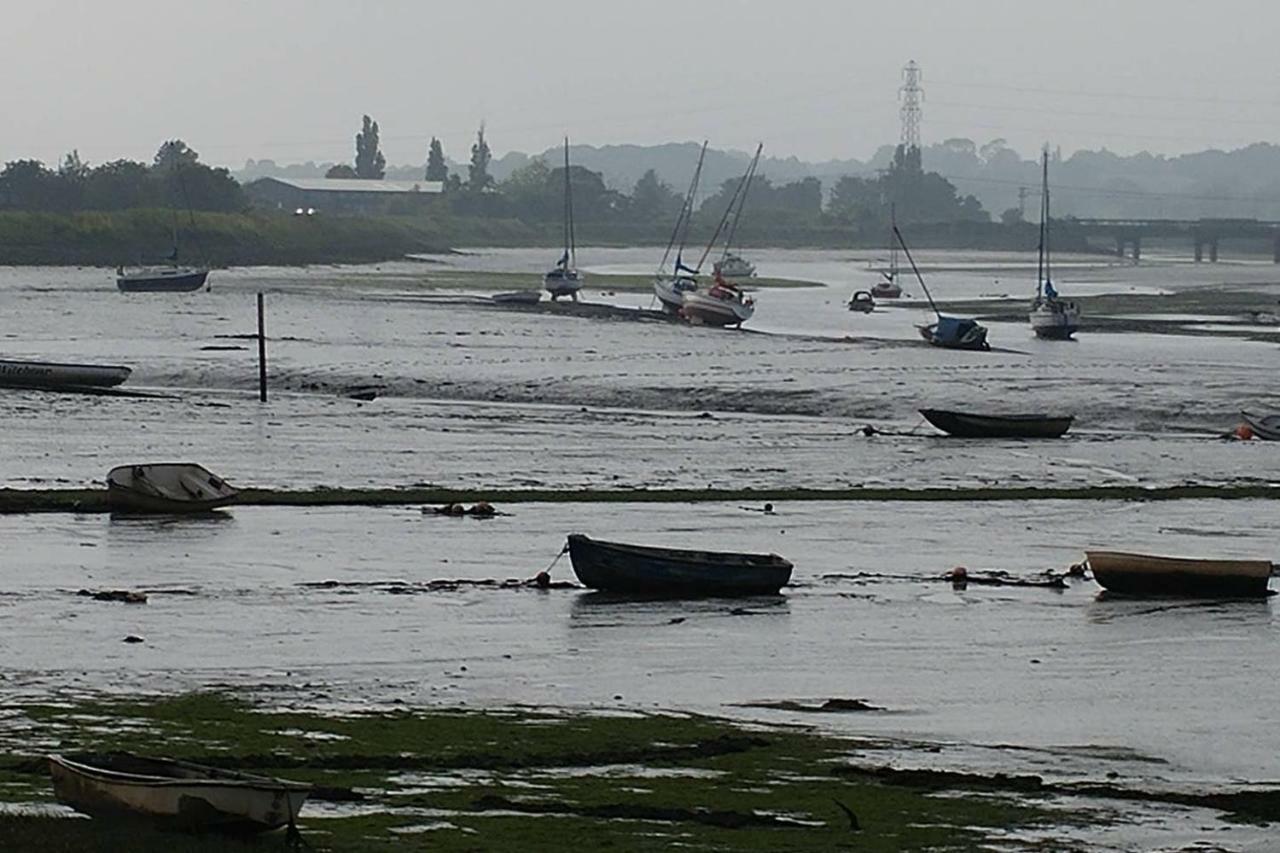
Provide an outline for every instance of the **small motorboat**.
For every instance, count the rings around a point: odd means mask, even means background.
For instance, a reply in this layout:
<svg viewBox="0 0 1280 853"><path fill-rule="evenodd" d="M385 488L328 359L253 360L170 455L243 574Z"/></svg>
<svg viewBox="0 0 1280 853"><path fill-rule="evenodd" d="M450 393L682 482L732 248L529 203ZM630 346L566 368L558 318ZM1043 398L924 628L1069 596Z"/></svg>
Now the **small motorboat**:
<svg viewBox="0 0 1280 853"><path fill-rule="evenodd" d="M135 513L193 513L206 512L234 502L239 492L222 479L196 463L151 463L118 466L110 471L107 477L109 506L113 511Z"/></svg>
<svg viewBox="0 0 1280 853"><path fill-rule="evenodd" d="M622 593L659 596L736 596L774 594L790 580L793 564L776 554L731 553L675 549L601 541L579 534L568 536L568 547L574 572L582 584L594 589Z"/></svg>
<svg viewBox="0 0 1280 853"><path fill-rule="evenodd" d="M920 414L936 427L954 437L969 438L1059 438L1067 432L1074 420L1074 416L1066 415L1031 414L991 415L935 409L921 409Z"/></svg>
<svg viewBox="0 0 1280 853"><path fill-rule="evenodd" d="M1241 412L1242 419L1251 432L1253 436L1262 440L1275 441L1280 441L1280 414L1264 415L1259 415L1247 412Z"/></svg>
<svg viewBox="0 0 1280 853"><path fill-rule="evenodd" d="M312 788L309 784L225 770L186 762L137 756L125 752L94 756L47 756L56 799L78 811L94 817L139 816L153 819L168 827L194 831L215 831L233 833L258 833L293 825Z"/></svg>
<svg viewBox="0 0 1280 853"><path fill-rule="evenodd" d="M872 294L867 291L856 291L847 304L849 310L864 313L871 313L875 308L875 302Z"/></svg>
<svg viewBox="0 0 1280 853"><path fill-rule="evenodd" d="M889 277L877 283L872 287L871 294L872 297L882 299L896 299L900 298L902 294L902 287L896 283L896 278Z"/></svg>
<svg viewBox="0 0 1280 853"><path fill-rule="evenodd" d="M112 365L96 365L17 360L0 360L0 387L16 387L49 389L68 388L105 388L114 387L125 382L131 373L131 367Z"/></svg>
<svg viewBox="0 0 1280 853"><path fill-rule="evenodd" d="M496 293L491 295L491 300L496 303L510 305L528 305L537 304L541 299L541 292L536 290L522 290Z"/></svg>
<svg viewBox="0 0 1280 853"><path fill-rule="evenodd" d="M1266 597L1269 593L1268 586L1273 564L1265 560L1222 560L1179 558L1111 551L1086 551L1086 558L1095 580L1109 592L1128 595L1208 597Z"/></svg>
<svg viewBox="0 0 1280 853"><path fill-rule="evenodd" d="M127 271L122 266L117 269L117 288L123 292L195 292L205 285L210 271L202 267L170 266L141 268Z"/></svg>
<svg viewBox="0 0 1280 853"><path fill-rule="evenodd" d="M940 348L979 351L985 351L991 349L987 339L988 330L974 319L950 317L939 314L935 323L917 327L923 339L932 345Z"/></svg>

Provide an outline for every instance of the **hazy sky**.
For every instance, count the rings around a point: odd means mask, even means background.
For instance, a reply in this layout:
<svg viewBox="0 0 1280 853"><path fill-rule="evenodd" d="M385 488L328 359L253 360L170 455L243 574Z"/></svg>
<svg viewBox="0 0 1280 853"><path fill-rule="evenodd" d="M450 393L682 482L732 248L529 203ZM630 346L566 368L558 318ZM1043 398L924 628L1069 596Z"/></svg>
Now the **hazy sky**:
<svg viewBox="0 0 1280 853"><path fill-rule="evenodd" d="M381 123L384 153L392 164L423 162L430 135L439 135L449 156L464 160L479 121L485 120L494 151L542 151L568 132L579 144L648 143L709 138L715 147L747 149L763 139L768 154L813 159L869 156L879 144L897 142L900 69L911 58L924 68L924 141L962 135L981 143L1000 136L1029 156L1045 140L1069 152L1079 148L1176 152L1280 140L1280 3L1273 0L1140 0L869 2L858 0L630 0L490 0L446 4L421 0L25 0L7 5L0 33L0 161L32 156L52 163L74 147L91 163L124 157L148 159L165 138L182 137L210 163L240 167L248 156L285 162L350 159L362 112Z"/></svg>

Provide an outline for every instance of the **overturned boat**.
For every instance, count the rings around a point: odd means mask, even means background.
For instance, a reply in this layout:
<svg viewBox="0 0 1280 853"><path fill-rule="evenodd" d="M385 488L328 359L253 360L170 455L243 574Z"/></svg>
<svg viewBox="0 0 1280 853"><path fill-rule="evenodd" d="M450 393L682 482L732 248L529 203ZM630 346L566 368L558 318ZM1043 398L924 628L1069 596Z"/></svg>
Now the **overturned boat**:
<svg viewBox="0 0 1280 853"><path fill-rule="evenodd" d="M774 594L790 580L793 564L776 554L757 554L676 549L602 541L578 534L568 536L568 547L574 572L583 584L594 589L622 593L657 596L736 596Z"/></svg>
<svg viewBox="0 0 1280 853"><path fill-rule="evenodd" d="M47 757L56 799L78 811L94 817L130 816L151 818L168 827L190 831L216 831L232 833L257 833L293 825L312 788L308 784L214 768L187 762L143 757L127 753L113 753L97 756Z"/></svg>
<svg viewBox="0 0 1280 853"><path fill-rule="evenodd" d="M1253 436L1262 440L1275 441L1280 441L1280 414L1262 415L1246 412L1241 412L1241 417L1244 423L1250 430Z"/></svg>
<svg viewBox="0 0 1280 853"><path fill-rule="evenodd" d="M132 372L131 367L116 365L99 365L0 359L0 387L19 387L48 389L71 388L108 388L117 386L125 382Z"/></svg>
<svg viewBox="0 0 1280 853"><path fill-rule="evenodd" d="M995 415L934 409L921 409L919 413L934 426L952 436L966 438L1059 438L1068 431L1075 417L1070 415L1026 414Z"/></svg>
<svg viewBox="0 0 1280 853"><path fill-rule="evenodd" d="M129 513L193 513L206 512L234 502L239 492L222 479L196 463L151 463L118 466L109 472L107 478L109 507L114 511Z"/></svg>
<svg viewBox="0 0 1280 853"><path fill-rule="evenodd" d="M1273 564L1265 560L1223 560L1168 557L1116 551L1086 551L1086 558L1095 580L1109 592L1129 595L1203 597L1266 597Z"/></svg>

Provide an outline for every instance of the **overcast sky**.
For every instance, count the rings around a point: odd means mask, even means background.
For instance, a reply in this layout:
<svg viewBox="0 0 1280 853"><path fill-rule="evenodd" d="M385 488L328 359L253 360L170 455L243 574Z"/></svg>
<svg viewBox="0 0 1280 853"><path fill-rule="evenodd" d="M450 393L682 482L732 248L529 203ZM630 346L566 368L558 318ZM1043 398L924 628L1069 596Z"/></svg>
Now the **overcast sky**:
<svg viewBox="0 0 1280 853"><path fill-rule="evenodd" d="M485 120L494 151L542 151L568 132L577 144L651 143L709 138L715 147L748 149L762 139L769 154L810 160L869 156L879 144L897 142L900 68L914 58L924 73L924 142L962 135L981 143L1000 136L1030 157L1044 140L1070 151L1083 148L1174 153L1280 139L1280 3L1275 0L1142 0L867 2L860 0L629 0L490 0L443 4L429 0L32 0L7 4L0 32L0 161L32 156L53 163L73 147L92 163L123 157L149 159L162 140L180 136L209 163L239 167L245 159L350 160L362 112L380 121L385 155L391 164L421 163L433 133L453 158L464 160L478 123Z"/></svg>

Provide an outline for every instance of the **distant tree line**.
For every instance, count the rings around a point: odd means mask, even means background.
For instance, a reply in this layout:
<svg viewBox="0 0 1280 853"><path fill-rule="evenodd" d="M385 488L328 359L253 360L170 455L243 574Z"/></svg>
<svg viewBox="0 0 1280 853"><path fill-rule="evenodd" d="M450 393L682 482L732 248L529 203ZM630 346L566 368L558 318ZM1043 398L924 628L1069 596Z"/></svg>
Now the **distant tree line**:
<svg viewBox="0 0 1280 853"><path fill-rule="evenodd" d="M47 212L72 212L82 210L119 210L155 207L189 208L196 210L231 212L245 210L248 203L240 185L225 168L213 168L199 162L198 154L179 139L164 142L150 164L123 159L92 166L82 161L77 151L67 154L55 170L36 159L9 161L0 173L0 209Z"/></svg>

